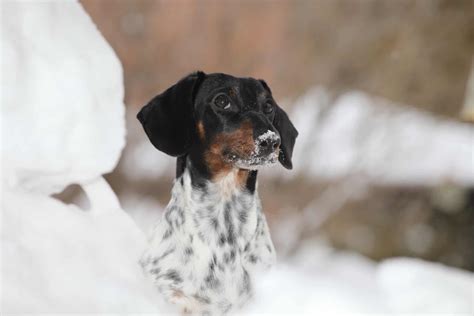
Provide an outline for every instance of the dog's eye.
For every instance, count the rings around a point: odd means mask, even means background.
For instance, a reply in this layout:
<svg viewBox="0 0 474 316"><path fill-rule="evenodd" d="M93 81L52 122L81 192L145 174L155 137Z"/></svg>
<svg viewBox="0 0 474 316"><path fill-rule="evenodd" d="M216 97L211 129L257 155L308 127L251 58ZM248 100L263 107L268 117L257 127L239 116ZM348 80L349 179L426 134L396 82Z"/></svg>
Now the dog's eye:
<svg viewBox="0 0 474 316"><path fill-rule="evenodd" d="M231 103L230 99L227 95L223 94L220 94L216 96L213 101L216 106L223 109L228 109L231 107Z"/></svg>
<svg viewBox="0 0 474 316"><path fill-rule="evenodd" d="M265 114L269 114L273 112L274 108L272 103L270 102L266 102L263 106L263 111Z"/></svg>

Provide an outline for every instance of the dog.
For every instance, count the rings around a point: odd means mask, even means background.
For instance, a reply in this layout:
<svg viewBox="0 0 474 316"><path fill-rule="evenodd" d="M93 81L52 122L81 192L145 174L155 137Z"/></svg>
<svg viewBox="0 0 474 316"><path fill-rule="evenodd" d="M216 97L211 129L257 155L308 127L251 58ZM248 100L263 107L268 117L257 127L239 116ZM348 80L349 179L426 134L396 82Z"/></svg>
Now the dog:
<svg viewBox="0 0 474 316"><path fill-rule="evenodd" d="M139 262L166 300L181 307L187 313L207 315L222 315L240 307L251 297L254 276L273 265L276 259L275 251L257 192L257 172L260 167L275 164L278 160L286 169L292 169L292 152L298 132L286 114L277 104L268 85L264 81L251 78L239 78L220 73L207 74L199 71L187 76L154 98L140 110L137 116L151 142L158 150L177 158L176 173L171 199L160 222L154 230L149 247Z"/></svg>

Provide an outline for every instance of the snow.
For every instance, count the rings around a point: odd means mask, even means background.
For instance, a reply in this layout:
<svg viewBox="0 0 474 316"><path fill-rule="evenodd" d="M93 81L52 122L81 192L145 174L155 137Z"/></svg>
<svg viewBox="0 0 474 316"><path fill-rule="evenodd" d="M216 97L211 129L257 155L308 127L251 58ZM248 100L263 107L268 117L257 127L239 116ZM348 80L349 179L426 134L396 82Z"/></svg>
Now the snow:
<svg viewBox="0 0 474 316"><path fill-rule="evenodd" d="M268 131L262 134L263 135L258 136L257 140L261 142L262 141L267 140L272 138L276 138L276 136L275 132L268 130L266 130Z"/></svg>
<svg viewBox="0 0 474 316"><path fill-rule="evenodd" d="M107 187L101 179L93 185L94 194L100 197L99 201L91 200L92 208L87 212L73 205L66 206L61 202L44 195L14 190L3 191L4 204L2 242L2 289L2 307L4 312L13 313L31 313L36 312L49 313L82 312L157 312L159 299L152 286L142 273L136 262L146 244L145 237L125 212L113 205L106 207L104 198L108 196ZM103 186L103 190L99 190L97 186Z"/></svg>
<svg viewBox="0 0 474 316"><path fill-rule="evenodd" d="M256 315L272 313L290 315L340 314L349 315L359 314L422 315L432 314L437 315L471 315L474 311L474 274L417 259L405 258L390 259L377 264L359 255L347 252L335 251L325 246L324 242L312 240L305 243L297 252L293 259L279 265L268 274L262 277L257 284L257 295L254 301L242 312Z"/></svg>
<svg viewBox="0 0 474 316"><path fill-rule="evenodd" d="M116 56L78 2L17 3L2 3L2 152L2 295L1 299L2 313L101 312L148 312L167 311L166 307L158 307L160 299L138 266L137 261L146 245L145 237L132 220L121 208L115 194L104 180L102 174L113 170L120 156L125 136L122 73L122 68ZM49 195L77 182L85 191L90 207L87 211L73 205L66 205Z"/></svg>
<svg viewBox="0 0 474 316"><path fill-rule="evenodd" d="M61 192L70 182L84 183L113 169L117 162L125 140L122 70L119 60L80 5L75 2L53 2L47 3L15 2L2 3L1 51L2 85L2 164L3 180L5 184L45 193Z"/></svg>
<svg viewBox="0 0 474 316"><path fill-rule="evenodd" d="M391 310L398 313L456 313L460 314L470 312L471 316L474 312L474 275L461 270L451 269L447 269L442 264L427 263L421 260L404 258L386 260L377 268L376 277L381 289Z"/></svg>
<svg viewBox="0 0 474 316"><path fill-rule="evenodd" d="M78 2L57 2L31 3L3 3L2 36L2 227L1 306L3 313L136 313L177 314L174 308L165 304L139 268L138 259L146 245L145 236L119 204L117 197L102 176L116 166L124 141L122 70L117 58ZM257 314L293 314L364 313L453 313L473 315L473 273L409 258L390 259L379 264L354 253L335 251L319 240L308 240L288 258L282 258L276 268L256 282L256 298L240 313ZM459 124L435 120L426 114L414 113L404 114L395 110L395 116L387 115L377 124L365 126L370 130L390 133L406 118L415 118L405 132L409 134L415 123L426 124L421 129L423 137L435 131L436 135L426 140L427 167L415 175L432 182L446 176L457 181L472 181L472 174L460 175L466 166L466 151L470 145L472 129ZM341 140L341 133L357 132L356 123L373 109L365 96L358 95L336 101L336 110L347 115L340 123L334 114L314 132L310 125L327 110L315 105L314 99L309 98L296 108L295 118L301 126L300 133L303 144L314 143L318 150L331 154L342 146L351 146L357 138L352 134ZM83 188L90 206L88 210L53 199L50 194L76 182ZM336 175L351 172L352 160L362 153L356 148L348 148L341 158L336 160L327 174ZM136 205L137 213L146 222L145 210L155 205L152 201L129 198L127 208ZM416 149L420 140L401 139L389 145L381 157L391 149ZM408 175L416 153L403 160L402 176L388 175L393 179L402 181L416 179ZM358 170L383 166L378 157ZM433 147L445 143L446 154L438 158L429 156L441 154ZM301 146L295 159L304 164L302 154L309 149ZM340 142L332 148L327 139L332 138ZM155 170L158 174L167 172L163 164ZM312 173L319 174L320 165L315 162ZM454 148L458 148L458 157L448 156ZM427 171L436 171L436 175L427 177Z"/></svg>
<svg viewBox="0 0 474 316"><path fill-rule="evenodd" d="M148 138L144 136L142 127L136 118L136 113L129 113L127 116L128 127L127 125L127 142L132 150L125 151L122 160L122 170L127 178L133 181L155 180L164 177L171 178L175 173L175 168L176 158L167 155L157 150L152 146L150 146L150 142Z"/></svg>
<svg viewBox="0 0 474 316"><path fill-rule="evenodd" d="M122 205L123 208L130 216L141 230L144 232L152 232L155 227L162 216L164 211L165 207L159 203L154 198L133 194L128 194L122 197L123 202Z"/></svg>

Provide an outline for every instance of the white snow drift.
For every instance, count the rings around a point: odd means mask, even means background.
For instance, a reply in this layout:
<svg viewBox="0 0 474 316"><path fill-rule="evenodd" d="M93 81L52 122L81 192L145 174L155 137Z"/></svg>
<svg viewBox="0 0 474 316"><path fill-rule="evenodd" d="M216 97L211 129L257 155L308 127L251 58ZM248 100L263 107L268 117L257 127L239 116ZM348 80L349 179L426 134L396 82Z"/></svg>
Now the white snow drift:
<svg viewBox="0 0 474 316"><path fill-rule="evenodd" d="M23 2L2 2L1 54L2 120L2 171L5 184L45 193L59 192L72 182L82 183L114 169L124 144L124 118L122 68L118 59L83 9L75 2L52 2L45 3Z"/></svg>
<svg viewBox="0 0 474 316"><path fill-rule="evenodd" d="M122 73L120 62L80 5L76 2L16 3L2 3L1 41L2 65L2 265L2 311L7 313L98 312L156 312L159 298L138 267L137 260L146 242L143 234L120 207L117 198L101 175L115 167L124 144L124 116ZM66 205L48 195L57 192L73 182L82 185L90 201L91 210L85 211L73 205Z"/></svg>

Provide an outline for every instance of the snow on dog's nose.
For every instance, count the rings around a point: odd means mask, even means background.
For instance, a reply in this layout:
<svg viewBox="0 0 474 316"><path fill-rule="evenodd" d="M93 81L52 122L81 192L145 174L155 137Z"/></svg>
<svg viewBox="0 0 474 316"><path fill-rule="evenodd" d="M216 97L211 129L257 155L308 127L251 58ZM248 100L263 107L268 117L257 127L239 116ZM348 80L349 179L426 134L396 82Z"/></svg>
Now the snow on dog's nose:
<svg viewBox="0 0 474 316"><path fill-rule="evenodd" d="M254 149L249 156L245 157L239 157L235 155L231 156L230 159L237 167L245 169L258 169L258 167L263 166L271 165L277 162L279 154L281 141L279 135L273 131L267 130L265 133L257 137L254 141Z"/></svg>
<svg viewBox="0 0 474 316"><path fill-rule="evenodd" d="M268 131L261 135L256 138L255 142L256 152L261 156L266 156L278 150L281 142L280 138L275 132L268 130Z"/></svg>

